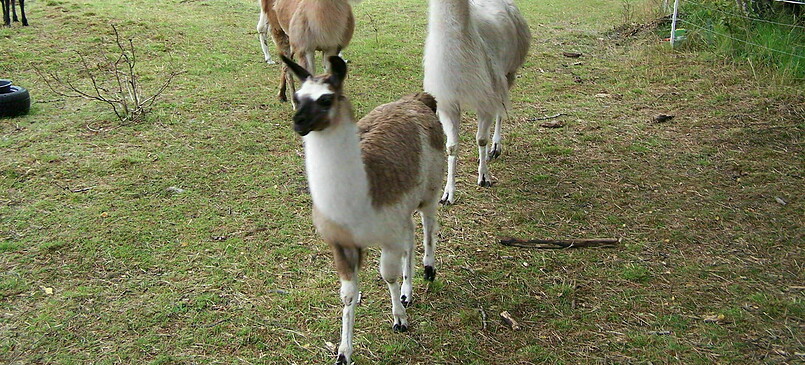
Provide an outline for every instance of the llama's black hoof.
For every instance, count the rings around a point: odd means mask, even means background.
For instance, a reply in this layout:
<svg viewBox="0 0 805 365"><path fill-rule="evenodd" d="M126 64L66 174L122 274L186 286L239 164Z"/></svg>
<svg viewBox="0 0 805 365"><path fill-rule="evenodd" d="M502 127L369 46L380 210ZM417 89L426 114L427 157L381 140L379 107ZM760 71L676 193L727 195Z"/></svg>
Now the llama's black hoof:
<svg viewBox="0 0 805 365"><path fill-rule="evenodd" d="M397 333L405 332L408 331L408 326L402 324L398 324L396 322L393 326L393 331Z"/></svg>
<svg viewBox="0 0 805 365"><path fill-rule="evenodd" d="M490 161L499 157L500 157L502 151L498 144L494 144L492 148L490 149L488 153L487 160Z"/></svg>
<svg viewBox="0 0 805 365"><path fill-rule="evenodd" d="M337 365L349 365L345 355L341 354L339 354L338 357L336 364Z"/></svg>
<svg viewBox="0 0 805 365"><path fill-rule="evenodd" d="M409 300L409 299L406 295L402 295L400 299L403 306L407 308L411 304L411 300Z"/></svg>
<svg viewBox="0 0 805 365"><path fill-rule="evenodd" d="M432 266L425 266L424 271L424 278L425 280L433 282L435 280L436 272L435 268Z"/></svg>

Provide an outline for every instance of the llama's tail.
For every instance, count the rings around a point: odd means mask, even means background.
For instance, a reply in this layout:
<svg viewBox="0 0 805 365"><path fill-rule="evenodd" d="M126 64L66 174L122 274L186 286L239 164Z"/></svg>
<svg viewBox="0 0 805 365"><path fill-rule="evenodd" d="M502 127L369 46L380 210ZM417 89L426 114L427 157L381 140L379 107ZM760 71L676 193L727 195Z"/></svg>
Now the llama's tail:
<svg viewBox="0 0 805 365"><path fill-rule="evenodd" d="M417 100L421 102L430 108L435 113L437 109L437 103L434 97L430 94L426 92L421 92L412 95L411 97L413 100Z"/></svg>

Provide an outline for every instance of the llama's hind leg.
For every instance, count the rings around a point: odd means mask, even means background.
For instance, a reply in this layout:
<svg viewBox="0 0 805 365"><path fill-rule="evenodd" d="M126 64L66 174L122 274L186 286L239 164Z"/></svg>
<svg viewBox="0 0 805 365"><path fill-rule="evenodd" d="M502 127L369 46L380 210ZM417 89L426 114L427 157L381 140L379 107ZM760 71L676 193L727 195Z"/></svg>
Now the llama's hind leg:
<svg viewBox="0 0 805 365"><path fill-rule="evenodd" d="M406 236L405 242L405 253L403 254L402 273L403 278L400 299L403 306L407 307L412 303L413 297L413 286L412 281L414 269L413 265L415 256L414 237L414 226L412 222L408 228L410 233L410 234Z"/></svg>
<svg viewBox="0 0 805 365"><path fill-rule="evenodd" d="M315 51L308 52L305 51L297 53L299 61L301 66L308 71L311 75L315 75L316 73L315 55Z"/></svg>
<svg viewBox="0 0 805 365"><path fill-rule="evenodd" d="M435 205L431 205L422 208L420 211L423 225L423 235L424 253L423 257L424 275L424 279L430 281L434 281L436 274L434 248L438 235L439 227L437 219L436 207Z"/></svg>
<svg viewBox="0 0 805 365"><path fill-rule="evenodd" d="M501 114L496 116L494 134L492 138L492 144L488 151L488 159L490 160L498 158L502 153L502 118Z"/></svg>
<svg viewBox="0 0 805 365"><path fill-rule="evenodd" d="M476 139L478 147L479 156L478 179L478 185L484 187L488 187L492 186L492 180L491 175L488 170L488 145L491 125L494 120L494 116L488 113L478 112L478 128L476 136Z"/></svg>
<svg viewBox="0 0 805 365"><path fill-rule="evenodd" d="M448 155L448 165L447 180L440 203L447 205L455 203L455 178L457 163L457 159L459 144L460 108L458 105L440 105L437 111L438 116L446 136L446 148Z"/></svg>
<svg viewBox="0 0 805 365"><path fill-rule="evenodd" d="M15 0L11 0L11 6L10 6L12 14L12 19L14 22L18 22L19 20L16 13L16 7Z"/></svg>
<svg viewBox="0 0 805 365"><path fill-rule="evenodd" d="M327 73L330 73L331 71L330 57L335 56L341 56L340 51L337 49L332 49L334 50L323 51L322 54L323 55L322 64L323 67Z"/></svg>

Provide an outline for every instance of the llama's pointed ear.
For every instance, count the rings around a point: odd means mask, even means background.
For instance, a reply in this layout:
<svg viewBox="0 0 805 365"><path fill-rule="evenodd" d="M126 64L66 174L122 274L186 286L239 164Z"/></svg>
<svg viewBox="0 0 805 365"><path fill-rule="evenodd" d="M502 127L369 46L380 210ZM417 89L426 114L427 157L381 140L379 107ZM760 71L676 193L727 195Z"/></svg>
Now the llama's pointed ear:
<svg viewBox="0 0 805 365"><path fill-rule="evenodd" d="M296 63L292 60L281 54L280 56L282 60L292 71L300 81L304 82L308 78L312 75L305 69Z"/></svg>
<svg viewBox="0 0 805 365"><path fill-rule="evenodd" d="M333 87L337 88L341 88L343 82L347 75L347 66L344 60L338 56L330 56L329 60L331 68L331 75L329 78L329 82Z"/></svg>

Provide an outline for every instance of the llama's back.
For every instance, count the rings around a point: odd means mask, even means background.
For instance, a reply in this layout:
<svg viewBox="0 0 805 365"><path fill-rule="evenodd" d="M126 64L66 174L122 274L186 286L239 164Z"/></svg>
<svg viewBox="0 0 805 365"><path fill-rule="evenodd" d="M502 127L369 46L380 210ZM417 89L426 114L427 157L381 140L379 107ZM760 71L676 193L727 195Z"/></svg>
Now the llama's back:
<svg viewBox="0 0 805 365"><path fill-rule="evenodd" d="M469 6L467 14L452 13L452 8L431 5L428 36L426 41L424 63L425 73L423 83L425 90L434 95L445 108L453 108L459 105L463 109L482 111L496 115L504 114L508 107L508 90L512 85L515 73L525 60L530 42L530 32L526 23L511 0L465 0ZM469 29L458 25L451 17L469 17Z"/></svg>
<svg viewBox="0 0 805 365"><path fill-rule="evenodd" d="M306 50L325 50L330 51L345 48L351 40L354 30L354 18L351 7L347 1L329 1L325 2L298 0L276 0L275 8L281 24L290 38L290 43L295 49Z"/></svg>
<svg viewBox="0 0 805 365"><path fill-rule="evenodd" d="M524 62L527 56L531 38L529 27L512 0L472 0L471 5L471 15L477 25L479 34L484 41L486 54L493 58L492 62L497 62L502 71L507 74L514 74Z"/></svg>
<svg viewBox="0 0 805 365"><path fill-rule="evenodd" d="M373 201L376 207L394 204L407 194L420 193L423 200L437 199L445 164L444 155L445 138L439 121L435 113L436 103L432 96L424 92L406 96L394 102L378 106L358 122L361 138L362 157L367 171ZM420 192L412 191L423 180L427 181Z"/></svg>

